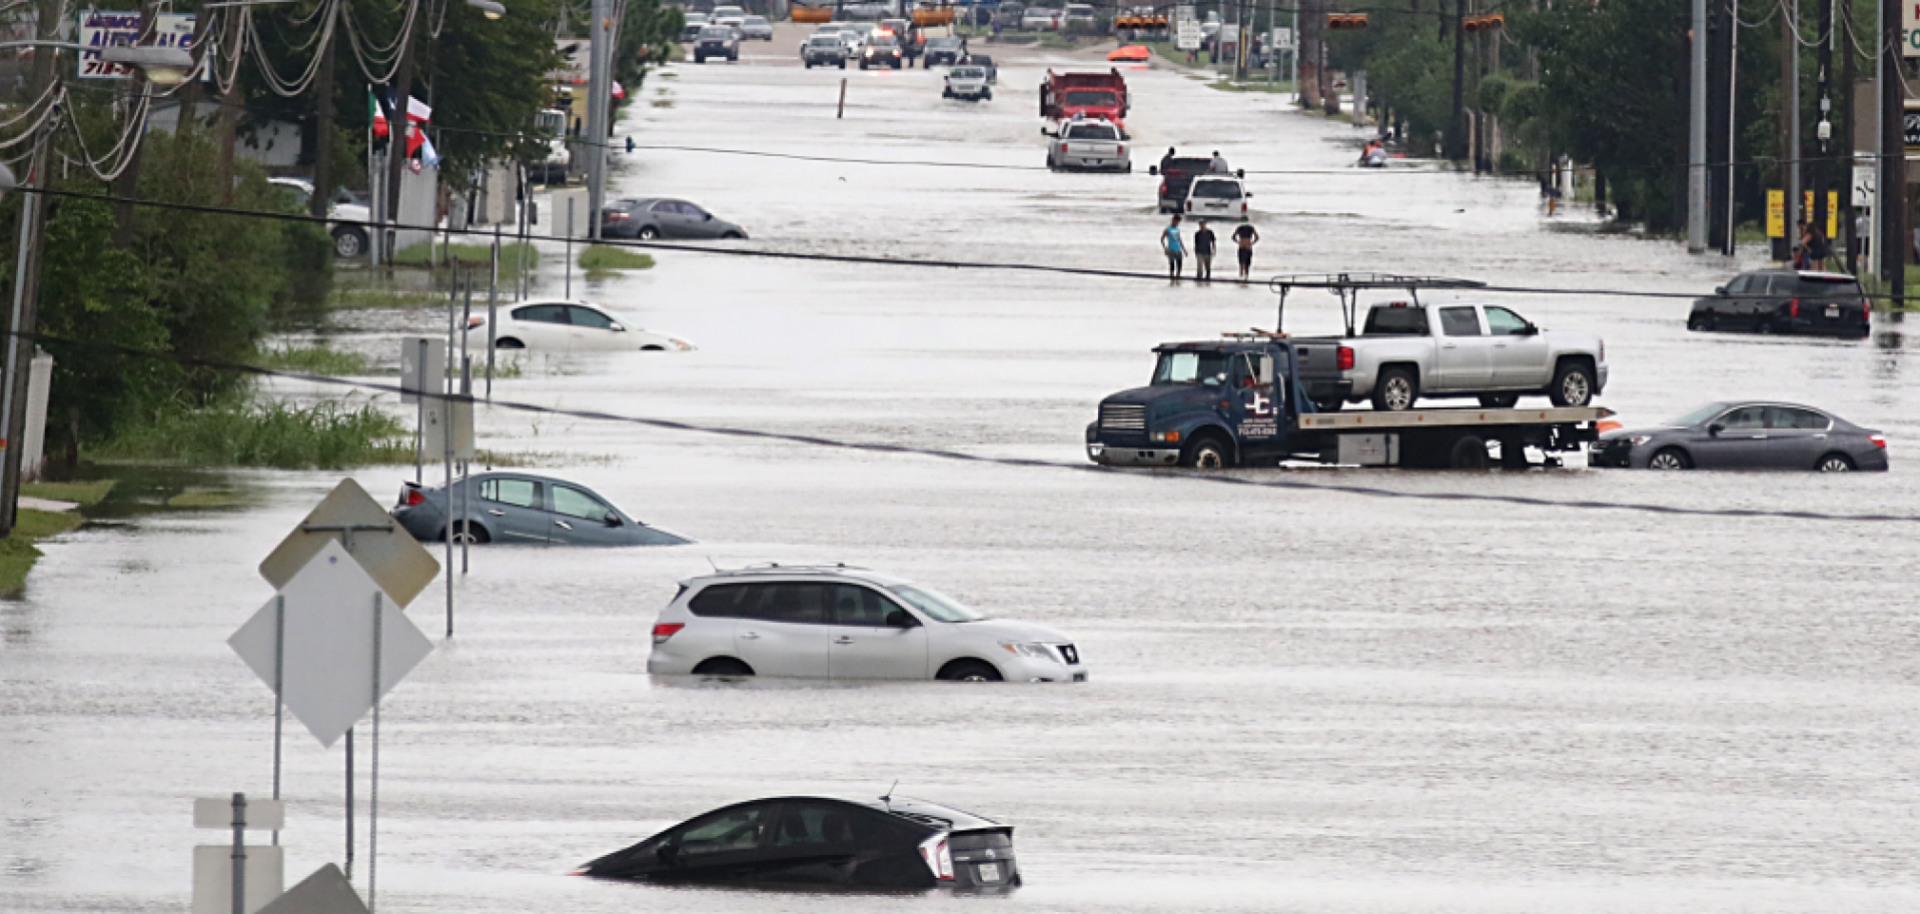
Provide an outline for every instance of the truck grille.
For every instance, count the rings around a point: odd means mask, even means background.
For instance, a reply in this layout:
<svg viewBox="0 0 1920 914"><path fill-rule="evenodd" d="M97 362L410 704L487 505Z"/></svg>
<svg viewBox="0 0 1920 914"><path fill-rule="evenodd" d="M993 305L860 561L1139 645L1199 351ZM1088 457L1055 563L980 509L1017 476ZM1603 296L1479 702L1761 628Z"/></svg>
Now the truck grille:
<svg viewBox="0 0 1920 914"><path fill-rule="evenodd" d="M1100 406L1100 425L1101 429L1142 431L1146 430L1146 409L1144 405L1134 405L1115 404Z"/></svg>

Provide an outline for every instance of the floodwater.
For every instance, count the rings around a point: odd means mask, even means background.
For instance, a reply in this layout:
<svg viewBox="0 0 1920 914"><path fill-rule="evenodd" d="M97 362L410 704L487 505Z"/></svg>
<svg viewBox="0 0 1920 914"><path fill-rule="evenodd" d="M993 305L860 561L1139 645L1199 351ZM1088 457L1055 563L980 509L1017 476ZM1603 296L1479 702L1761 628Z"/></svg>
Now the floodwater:
<svg viewBox="0 0 1920 914"><path fill-rule="evenodd" d="M697 546L610 552L486 547L457 580L453 639L438 581L409 610L438 648L383 705L377 907L389 912L851 912L991 906L1046 912L1773 912L1914 910L1920 643L1914 624L1915 523L1769 516L1763 512L1914 513L1916 408L1908 333L1885 321L1865 343L1686 333L1684 300L1542 295L1497 298L1546 326L1603 332L1613 377L1602 403L1645 423L1719 396L1775 396L1813 403L1889 433L1894 470L1886 474L1412 473L1304 468L1227 473L1258 488L1174 473L1088 471L1080 440L1100 395L1143 382L1152 343L1272 324L1274 299L1264 288L665 253L656 269L577 286L586 297L698 342L697 353L528 359L523 375L496 383L498 400L997 458L1002 462L861 450L482 408L482 444L591 485L636 516L699 541ZM189 846L226 837L190 829L189 799L271 789L271 697L223 643L272 594L253 567L339 475L248 471L222 477L251 500L243 510L133 512L50 544L24 600L0 606L0 910L179 911L188 903ZM1277 96L1222 94L1172 71L1130 71L1141 168L1165 146L1222 151L1237 168L1332 173L1253 175L1260 273L1365 270L1460 275L1508 285L1699 292L1757 261L1688 256L1675 245L1595 233L1583 216L1545 218L1532 186L1406 167L1346 174L1357 131L1285 112ZM1152 177L878 166L648 150L625 160L620 192L680 194L748 227L758 250L1158 270ZM1084 686L652 682L644 673L650 623L676 584L712 563L847 561L922 580L992 613L1054 625L1078 638L1093 674ZM1027 888L990 901L654 888L567 877L576 865L720 803L786 793L876 796L896 789L1013 823ZM935 73L849 70L846 118L832 116L842 74L784 65L796 33L734 65L677 65L645 86L639 142L815 155L1036 166L1044 157L1031 99L1043 68L1085 61L1007 59L992 103L941 102ZM344 856L342 758L289 722L285 766L289 881ZM444 314L354 315L341 344L391 349L391 333L444 326ZM367 890L367 724L362 725L356 883ZM1332 330L1331 299L1289 304L1288 330ZM412 469L374 468L352 474L384 500Z"/></svg>

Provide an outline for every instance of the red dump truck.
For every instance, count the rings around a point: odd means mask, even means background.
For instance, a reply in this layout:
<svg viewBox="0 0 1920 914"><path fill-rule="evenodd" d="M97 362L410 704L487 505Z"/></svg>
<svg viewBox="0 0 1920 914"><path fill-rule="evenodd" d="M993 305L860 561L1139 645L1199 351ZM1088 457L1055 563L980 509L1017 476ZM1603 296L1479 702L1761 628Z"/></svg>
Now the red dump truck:
<svg viewBox="0 0 1920 914"><path fill-rule="evenodd" d="M1040 84L1040 113L1042 117L1057 121L1067 121L1078 115L1109 120L1120 126L1128 111L1129 98L1125 80L1115 68L1106 73L1058 73L1048 70L1046 80Z"/></svg>

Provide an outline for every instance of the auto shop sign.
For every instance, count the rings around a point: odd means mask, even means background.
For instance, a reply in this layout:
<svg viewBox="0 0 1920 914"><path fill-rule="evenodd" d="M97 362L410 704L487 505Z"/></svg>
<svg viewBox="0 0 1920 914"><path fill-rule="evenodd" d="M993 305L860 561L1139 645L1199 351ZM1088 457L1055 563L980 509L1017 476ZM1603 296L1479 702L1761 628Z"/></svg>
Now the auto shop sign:
<svg viewBox="0 0 1920 914"><path fill-rule="evenodd" d="M142 15L138 12L85 11L78 15L78 42L89 49L119 45L130 46L138 43L141 33ZM191 14L164 13L158 15L151 43L154 47L175 48L191 51L195 32L195 16ZM129 79L133 71L124 65L104 62L96 51L81 51L78 62L78 77L88 79Z"/></svg>

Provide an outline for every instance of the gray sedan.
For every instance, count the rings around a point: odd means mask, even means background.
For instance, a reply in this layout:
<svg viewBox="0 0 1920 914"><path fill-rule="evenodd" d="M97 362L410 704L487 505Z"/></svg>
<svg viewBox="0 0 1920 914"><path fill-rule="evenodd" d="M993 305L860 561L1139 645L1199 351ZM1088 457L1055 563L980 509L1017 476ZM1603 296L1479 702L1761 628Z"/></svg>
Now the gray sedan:
<svg viewBox="0 0 1920 914"><path fill-rule="evenodd" d="M1648 428L1614 430L1603 433L1590 451L1591 466L1674 470L1691 469L1781 469L1838 472L1858 470L1884 471L1889 468L1885 437L1876 430L1862 428L1823 411L1803 405L1775 402L1716 402L1703 405L1663 425Z"/></svg>
<svg viewBox="0 0 1920 914"><path fill-rule="evenodd" d="M747 239L747 233L738 225L717 217L688 201L664 198L636 198L618 200L606 205L601 212L603 237L648 240L661 239Z"/></svg>
<svg viewBox="0 0 1920 914"><path fill-rule="evenodd" d="M670 545L691 543L689 539L649 526L622 513L590 489L566 481L527 474L495 472L454 481L456 506L464 520L454 524L456 541L599 546ZM392 514L418 541L442 540L447 534L449 514L447 490L405 483Z"/></svg>

